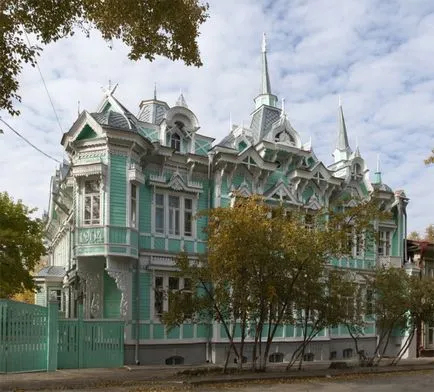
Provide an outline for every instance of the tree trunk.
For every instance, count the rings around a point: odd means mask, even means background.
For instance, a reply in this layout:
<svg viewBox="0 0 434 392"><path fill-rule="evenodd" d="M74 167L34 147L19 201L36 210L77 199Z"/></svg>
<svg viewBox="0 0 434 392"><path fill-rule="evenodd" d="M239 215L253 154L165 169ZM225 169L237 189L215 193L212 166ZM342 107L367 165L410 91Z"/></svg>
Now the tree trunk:
<svg viewBox="0 0 434 392"><path fill-rule="evenodd" d="M379 364L383 357L385 353L388 346L393 329L393 328L394 327L390 328L386 336L387 336L384 346L379 357L376 362L377 366Z"/></svg>
<svg viewBox="0 0 434 392"><path fill-rule="evenodd" d="M416 327L414 324L409 335L405 341L404 345L401 348L398 353L396 357L392 362L391 365L397 365L398 363L402 358L405 352L409 347L413 338L414 338Z"/></svg>
<svg viewBox="0 0 434 392"><path fill-rule="evenodd" d="M246 319L247 315L246 317L245 311L242 317L240 326L241 330L241 334L240 351L240 362L238 367L240 371L241 370L243 366L243 357L245 341L245 335Z"/></svg>

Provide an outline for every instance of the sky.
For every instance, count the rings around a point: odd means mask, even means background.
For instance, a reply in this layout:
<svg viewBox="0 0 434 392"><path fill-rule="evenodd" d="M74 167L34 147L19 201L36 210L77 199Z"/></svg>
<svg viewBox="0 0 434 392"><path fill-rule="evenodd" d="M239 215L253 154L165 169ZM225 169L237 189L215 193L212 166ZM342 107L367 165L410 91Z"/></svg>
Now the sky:
<svg viewBox="0 0 434 392"><path fill-rule="evenodd" d="M260 56L262 33L266 31L268 56L272 92L284 101L290 122L306 143L311 137L314 152L327 166L333 162L332 154L336 142L338 97L341 96L351 148L355 149L357 144L369 168L372 180L379 154L383 181L395 190L403 188L410 200L408 208L408 230L423 232L429 224L434 224L433 192L434 166L426 167L423 162L434 146L434 4L431 0L283 0L265 1L243 0L210 0L209 20L201 28L199 43L203 67L197 68L160 58L151 63L145 60L134 62L127 59L128 49L120 42L114 41L111 49L95 30L88 39L80 33L44 48L39 64L60 120L60 130L37 69L26 66L20 78L22 103L16 106L22 111L20 117L12 118L5 112L0 112L0 116L41 149L61 161L64 156L60 142L62 134L72 126L79 110L95 111L103 97L102 87L111 83L120 83L115 95L132 113L137 113L141 100L152 98L156 82L158 98L173 106L181 89L190 108L197 116L202 127L199 132L219 140L228 133L230 115L234 124L248 124L260 86ZM50 178L58 165L31 148L1 124L4 134L0 134L0 190L7 190L12 197L38 209L40 213L48 207Z"/></svg>

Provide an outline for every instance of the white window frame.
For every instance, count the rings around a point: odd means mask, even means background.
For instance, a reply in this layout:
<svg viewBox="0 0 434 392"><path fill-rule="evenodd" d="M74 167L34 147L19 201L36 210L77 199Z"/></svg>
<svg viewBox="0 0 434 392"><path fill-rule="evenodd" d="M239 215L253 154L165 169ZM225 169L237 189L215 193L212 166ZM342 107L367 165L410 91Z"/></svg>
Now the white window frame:
<svg viewBox="0 0 434 392"><path fill-rule="evenodd" d="M392 232L391 230L383 229L379 229L378 237L377 250L378 256L391 256L392 240ZM381 253L380 251L381 248Z"/></svg>
<svg viewBox="0 0 434 392"><path fill-rule="evenodd" d="M129 202L128 206L129 212L128 210L129 216L129 226L134 228L138 228L139 205L138 201L139 197L139 187L136 183L130 182L129 185ZM133 218L133 210L132 206L134 205L135 212L135 216ZM132 194L133 188L134 186L135 191L135 195Z"/></svg>
<svg viewBox="0 0 434 392"><path fill-rule="evenodd" d="M196 237L196 221L194 218L197 202L197 198L192 195L173 192L168 192L157 188L153 195L152 220L152 232L154 235L163 237L168 236L171 238L178 238L176 239L184 238L191 239ZM169 203L169 197L179 197L179 208L175 209L179 212L179 234L173 233L171 231L171 223L170 221L171 215ZM157 208L162 208L159 206L163 206L163 231L157 231L157 221L156 216L157 212ZM187 212L191 213L191 233L187 235L185 230L186 216ZM157 205L157 195L163 195L163 205ZM185 209L185 199L191 200L191 209ZM172 215L172 220L176 218Z"/></svg>
<svg viewBox="0 0 434 392"><path fill-rule="evenodd" d="M360 257L364 257L365 237L365 233L363 232L359 234L354 234L353 257L356 258Z"/></svg>
<svg viewBox="0 0 434 392"><path fill-rule="evenodd" d="M363 258L365 253L365 247L366 235L364 231L363 232L358 234L353 230L352 231L352 232L347 234L347 243L348 255L354 258Z"/></svg>
<svg viewBox="0 0 434 392"><path fill-rule="evenodd" d="M173 132L170 136L170 147L176 151L181 152L182 152L182 136L177 133L178 132ZM173 137L176 136L176 138Z"/></svg>
<svg viewBox="0 0 434 392"><path fill-rule="evenodd" d="M155 294L157 289L156 284L156 278L163 278L163 283L161 291L163 296L163 313L169 311L169 291L179 291L184 290L185 286L185 282L189 280L189 278L179 277L172 273L165 272L159 271L155 271L153 276L150 299L151 303L151 318L156 321L160 321L161 314L156 313L155 304ZM170 289L169 285L169 281L171 278L178 279L178 289ZM185 290L185 292L192 292L192 287L191 290Z"/></svg>
<svg viewBox="0 0 434 392"><path fill-rule="evenodd" d="M102 182L101 178L95 177L90 177L92 178L87 178L83 180L82 187L82 222L83 226L98 226L102 224L102 203L101 186ZM86 182L98 182L98 192L86 193ZM99 214L98 219L93 219L93 211L94 197L98 196L99 200ZM86 215L86 198L91 196L90 213L90 219L87 220L85 217Z"/></svg>
<svg viewBox="0 0 434 392"><path fill-rule="evenodd" d="M167 211L168 209L168 234L171 236L181 236L181 215L183 199L179 196L170 194L168 196ZM172 200L176 201L176 205L173 205Z"/></svg>

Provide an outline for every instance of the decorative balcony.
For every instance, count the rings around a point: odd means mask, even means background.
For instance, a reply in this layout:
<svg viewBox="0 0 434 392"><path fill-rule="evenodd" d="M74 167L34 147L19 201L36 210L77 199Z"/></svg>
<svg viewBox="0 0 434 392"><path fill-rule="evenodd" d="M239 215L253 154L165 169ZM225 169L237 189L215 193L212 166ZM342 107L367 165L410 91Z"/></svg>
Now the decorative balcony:
<svg viewBox="0 0 434 392"><path fill-rule="evenodd" d="M102 227L90 227L86 228L78 228L77 244L84 245L103 244L104 242L104 228Z"/></svg>
<svg viewBox="0 0 434 392"><path fill-rule="evenodd" d="M145 182L145 177L140 167L141 166L139 166L135 164L131 164L129 169L128 172L128 180L131 182L135 183L144 184Z"/></svg>
<svg viewBox="0 0 434 392"><path fill-rule="evenodd" d="M391 268L401 268L402 264L402 260L401 257L391 256L378 256L378 261L377 265L382 267Z"/></svg>
<svg viewBox="0 0 434 392"><path fill-rule="evenodd" d="M137 230L128 227L110 226L99 226L95 227L76 227L74 248L76 256L103 256L108 254L137 257L138 255L138 235Z"/></svg>

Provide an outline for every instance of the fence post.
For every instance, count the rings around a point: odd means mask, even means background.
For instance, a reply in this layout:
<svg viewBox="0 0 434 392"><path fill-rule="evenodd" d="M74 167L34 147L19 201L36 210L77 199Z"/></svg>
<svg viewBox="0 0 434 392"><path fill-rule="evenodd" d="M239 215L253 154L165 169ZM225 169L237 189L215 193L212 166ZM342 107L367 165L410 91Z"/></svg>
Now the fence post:
<svg viewBox="0 0 434 392"><path fill-rule="evenodd" d="M48 316L47 351L47 371L57 371L58 342L58 313L59 315L58 306L58 301L54 300L50 300L48 306Z"/></svg>
<svg viewBox="0 0 434 392"><path fill-rule="evenodd" d="M78 307L78 356L78 368L80 369L84 367L84 339L85 335L84 331L83 310L83 304L79 304Z"/></svg>

